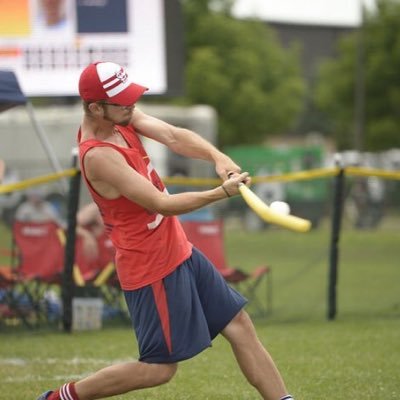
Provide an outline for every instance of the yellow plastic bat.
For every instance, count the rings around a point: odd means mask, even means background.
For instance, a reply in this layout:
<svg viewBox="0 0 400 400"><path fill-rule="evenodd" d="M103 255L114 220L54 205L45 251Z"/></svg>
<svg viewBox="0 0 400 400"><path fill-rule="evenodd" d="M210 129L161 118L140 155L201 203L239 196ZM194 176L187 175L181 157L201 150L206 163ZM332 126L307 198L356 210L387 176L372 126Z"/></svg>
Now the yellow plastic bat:
<svg viewBox="0 0 400 400"><path fill-rule="evenodd" d="M311 221L304 219L291 215L287 215L273 211L269 206L265 203L252 191L245 184L241 183L239 186L239 190L243 198L250 208L262 219L268 223L278 225L285 228L295 231L300 232L308 232L311 228Z"/></svg>

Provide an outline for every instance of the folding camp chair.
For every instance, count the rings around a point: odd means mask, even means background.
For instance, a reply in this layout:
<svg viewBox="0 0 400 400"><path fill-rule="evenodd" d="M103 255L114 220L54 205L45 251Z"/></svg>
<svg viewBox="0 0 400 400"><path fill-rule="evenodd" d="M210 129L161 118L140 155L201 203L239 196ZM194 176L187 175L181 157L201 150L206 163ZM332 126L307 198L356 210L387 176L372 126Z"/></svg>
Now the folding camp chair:
<svg viewBox="0 0 400 400"><path fill-rule="evenodd" d="M45 282L53 283L54 282L60 282L63 270L64 254L64 249L58 234L59 229L58 225L52 222L39 223L31 222L20 222L16 221L13 226L13 234L19 257L18 271L20 276L26 280L35 279L39 279Z"/></svg>
<svg viewBox="0 0 400 400"><path fill-rule="evenodd" d="M85 282L85 287L78 291L80 296L84 297L99 296L104 300L104 310L105 316L112 316L117 315L126 319L127 313L124 300L123 293L120 287L116 273L114 260L115 254L115 248L105 231L102 234L97 237L97 241L99 253L97 258L89 260L85 255L83 247L83 239L78 237L76 245L75 262L80 271Z"/></svg>
<svg viewBox="0 0 400 400"><path fill-rule="evenodd" d="M20 287L17 274L15 273L15 269L9 266L0 266L0 323L6 325L14 325L20 322L29 327L31 326L30 320L32 315L32 309L23 290Z"/></svg>
<svg viewBox="0 0 400 400"><path fill-rule="evenodd" d="M82 237L77 236L75 251L75 264L78 266L83 278L86 283L94 283L96 287L106 282L113 271L114 267L113 266L114 262L115 250L110 240L105 232L96 238L98 247L98 254L96 258L88 258L84 250L84 241Z"/></svg>
<svg viewBox="0 0 400 400"><path fill-rule="evenodd" d="M99 259L101 263L101 270L93 282L94 285L100 288L105 306L105 317L112 317L116 316L121 318L123 320L130 320L123 293L121 289L115 267L115 248L105 231L103 234L98 237L99 249Z"/></svg>
<svg viewBox="0 0 400 400"><path fill-rule="evenodd" d="M12 263L16 265L16 271L20 287L28 298L31 306L35 313L37 322L43 319L47 321L51 311L56 312L54 303L50 303L49 293L54 293L55 285L59 286L62 281L62 276L64 268L64 246L62 242L60 234L60 228L55 222L45 222L41 223L33 222L24 222L16 221L12 228L16 251L15 250L17 260Z"/></svg>
<svg viewBox="0 0 400 400"><path fill-rule="evenodd" d="M225 257L224 240L223 224L222 220L214 220L212 221L183 221L181 222L189 241L197 248L204 253L219 271L226 281L242 293L249 301L249 310L256 316L265 316L271 311L272 303L272 285L271 270L269 266L264 265L256 267L250 272L246 272L238 268L231 267L227 265ZM264 280L265 290L262 295L259 293Z"/></svg>

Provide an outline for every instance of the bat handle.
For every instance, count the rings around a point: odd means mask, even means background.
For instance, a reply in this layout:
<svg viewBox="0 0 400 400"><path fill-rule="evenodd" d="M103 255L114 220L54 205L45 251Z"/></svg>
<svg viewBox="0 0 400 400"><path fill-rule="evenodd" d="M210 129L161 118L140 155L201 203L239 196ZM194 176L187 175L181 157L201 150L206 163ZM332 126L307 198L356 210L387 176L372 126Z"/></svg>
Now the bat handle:
<svg viewBox="0 0 400 400"><path fill-rule="evenodd" d="M228 175L228 178L230 178L236 173L232 172L230 172L226 175ZM245 186L245 183L243 182L239 182L238 185L238 187Z"/></svg>

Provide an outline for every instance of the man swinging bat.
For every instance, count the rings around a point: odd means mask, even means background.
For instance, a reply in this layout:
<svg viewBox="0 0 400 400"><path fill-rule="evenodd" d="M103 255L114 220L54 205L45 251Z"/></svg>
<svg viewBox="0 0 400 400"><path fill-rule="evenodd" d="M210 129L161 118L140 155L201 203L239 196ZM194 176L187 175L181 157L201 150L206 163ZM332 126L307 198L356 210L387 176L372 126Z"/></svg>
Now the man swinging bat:
<svg viewBox="0 0 400 400"><path fill-rule="evenodd" d="M195 133L187 129L179 128L145 114L135 108L135 104L145 91L145 87L130 82L124 68L111 62L99 62L90 65L82 72L79 84L80 95L83 101L84 114L78 137L82 172L91 195L99 208L108 233L116 249L116 268L132 321L139 347L139 360L110 366L76 382L69 382L54 390L42 394L38 400L85 400L100 399L166 383L175 375L180 361L191 358L211 346L212 341L219 333L229 342L243 374L264 400L292 400L272 359L259 340L254 325L244 309L247 300L228 285L210 262L189 243L176 215L195 210L214 202L239 193L239 182L250 185L250 179L233 161ZM180 155L212 162L223 182L221 186L205 191L169 194L154 168L140 141L141 135L160 142ZM229 180L228 172L235 172Z"/></svg>

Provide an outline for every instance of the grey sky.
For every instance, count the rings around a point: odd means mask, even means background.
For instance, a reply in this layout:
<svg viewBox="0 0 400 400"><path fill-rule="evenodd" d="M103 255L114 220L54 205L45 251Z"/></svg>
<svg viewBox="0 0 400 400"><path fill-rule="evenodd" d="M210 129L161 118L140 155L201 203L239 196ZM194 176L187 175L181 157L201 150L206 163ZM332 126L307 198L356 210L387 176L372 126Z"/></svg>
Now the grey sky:
<svg viewBox="0 0 400 400"><path fill-rule="evenodd" d="M368 9L373 9L376 0L272 0L237 0L234 9L234 14L238 17L253 17L255 16L267 21L288 22L315 24L326 24L333 25L354 26L360 24L361 14L361 5L364 4Z"/></svg>

